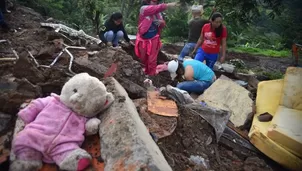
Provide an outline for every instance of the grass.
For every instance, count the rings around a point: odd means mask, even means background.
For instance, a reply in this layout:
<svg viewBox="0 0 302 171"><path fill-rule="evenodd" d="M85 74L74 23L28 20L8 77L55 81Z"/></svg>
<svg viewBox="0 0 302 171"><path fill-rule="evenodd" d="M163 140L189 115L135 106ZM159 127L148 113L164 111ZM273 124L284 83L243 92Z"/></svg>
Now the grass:
<svg viewBox="0 0 302 171"><path fill-rule="evenodd" d="M268 49L264 49L249 47L235 47L233 48L228 48L228 51L242 53L246 53L254 55L258 55L272 57L281 58L285 57L289 57L290 55L290 51L288 50L283 50L279 51Z"/></svg>
<svg viewBox="0 0 302 171"><path fill-rule="evenodd" d="M267 77L272 80L281 79L285 76L280 72L263 72L263 75Z"/></svg>

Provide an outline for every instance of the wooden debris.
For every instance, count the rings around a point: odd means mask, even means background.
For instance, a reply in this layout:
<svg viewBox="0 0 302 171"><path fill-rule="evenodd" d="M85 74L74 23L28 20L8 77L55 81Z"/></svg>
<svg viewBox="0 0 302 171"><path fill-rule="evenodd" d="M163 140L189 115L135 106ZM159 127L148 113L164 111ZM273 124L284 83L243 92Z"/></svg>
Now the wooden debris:
<svg viewBox="0 0 302 171"><path fill-rule="evenodd" d="M101 43L101 40L86 34L83 30L80 30L78 31L72 28L66 26L62 24L46 23L40 23L42 27L49 27L54 28L56 32L58 32L60 31L67 34L72 37L77 37L84 40L90 41L90 42L98 44Z"/></svg>
<svg viewBox="0 0 302 171"><path fill-rule="evenodd" d="M179 117L178 116L178 109L176 104L174 101L160 98L159 96L159 92L155 91L148 91L147 93L147 97L148 111L152 112L154 114L165 116Z"/></svg>

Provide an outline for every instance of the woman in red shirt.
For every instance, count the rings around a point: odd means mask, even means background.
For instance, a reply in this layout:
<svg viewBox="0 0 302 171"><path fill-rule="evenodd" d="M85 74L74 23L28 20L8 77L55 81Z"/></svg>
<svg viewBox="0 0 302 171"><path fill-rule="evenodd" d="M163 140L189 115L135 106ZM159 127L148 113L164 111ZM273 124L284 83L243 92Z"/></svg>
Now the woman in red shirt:
<svg viewBox="0 0 302 171"><path fill-rule="evenodd" d="M222 24L222 18L223 18L222 14L216 12L212 15L211 19L211 23L205 24L202 29L199 40L198 41L192 53L193 53L197 52L194 59L198 60L202 62L206 59L206 65L212 69L214 65L218 58L218 55L220 51L220 45L222 45L222 54L220 58L220 62L223 63L225 59L226 49L226 45L227 31L226 27Z"/></svg>

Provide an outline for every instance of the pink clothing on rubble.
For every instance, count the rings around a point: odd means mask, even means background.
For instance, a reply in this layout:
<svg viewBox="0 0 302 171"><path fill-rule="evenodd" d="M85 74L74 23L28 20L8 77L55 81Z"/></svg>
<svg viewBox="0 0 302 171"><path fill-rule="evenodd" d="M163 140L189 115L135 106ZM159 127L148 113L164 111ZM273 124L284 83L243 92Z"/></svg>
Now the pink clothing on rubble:
<svg viewBox="0 0 302 171"><path fill-rule="evenodd" d="M142 6L140 10L139 20L138 27L138 32L136 37L135 50L136 55L142 60L142 62L145 66L145 73L148 75L156 75L157 56L161 47L160 34L163 27L165 27L165 22L161 23L158 28L158 34L154 37L150 39L146 39L142 38L142 35L146 33L151 26L152 22L156 19L163 20L163 16L159 13L163 11L167 8L167 4L161 4L157 5L150 5Z"/></svg>
<svg viewBox="0 0 302 171"><path fill-rule="evenodd" d="M168 62L166 62L166 63L158 65L157 64L156 70L157 75L159 72L167 71L168 69Z"/></svg>
<svg viewBox="0 0 302 171"><path fill-rule="evenodd" d="M50 163L57 162L55 163L61 162L68 153L78 148L84 142L85 124L88 119L75 113L61 102L58 95L52 94L53 95L43 98L39 98L33 101L24 109L19 112L18 115L26 124L25 129L18 133L13 142L13 150L17 157L25 159L31 157L27 154L27 151L36 152L41 152L41 156L44 162Z"/></svg>

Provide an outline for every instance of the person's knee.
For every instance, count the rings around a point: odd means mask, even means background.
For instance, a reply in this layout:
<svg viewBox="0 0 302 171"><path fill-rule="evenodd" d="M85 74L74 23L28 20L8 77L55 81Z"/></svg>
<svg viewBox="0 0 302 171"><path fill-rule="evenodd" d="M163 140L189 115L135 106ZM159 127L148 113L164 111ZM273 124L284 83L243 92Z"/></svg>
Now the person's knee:
<svg viewBox="0 0 302 171"><path fill-rule="evenodd" d="M124 35L123 30L122 32L121 30L117 32L117 36L118 38L122 38Z"/></svg>
<svg viewBox="0 0 302 171"><path fill-rule="evenodd" d="M185 88L187 87L185 82L180 82L182 83L178 83L176 87L179 89L183 90L187 89Z"/></svg>
<svg viewBox="0 0 302 171"><path fill-rule="evenodd" d="M202 62L204 61L204 53L202 49L200 47L197 51L197 52L194 58L196 60L198 60Z"/></svg>
<svg viewBox="0 0 302 171"><path fill-rule="evenodd" d="M114 37L114 32L110 30L111 31L106 32L105 35L105 36L108 41L112 41Z"/></svg>

